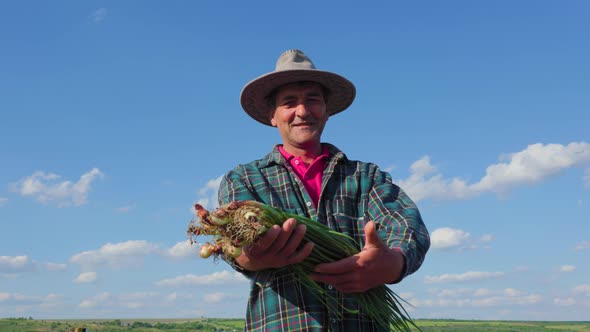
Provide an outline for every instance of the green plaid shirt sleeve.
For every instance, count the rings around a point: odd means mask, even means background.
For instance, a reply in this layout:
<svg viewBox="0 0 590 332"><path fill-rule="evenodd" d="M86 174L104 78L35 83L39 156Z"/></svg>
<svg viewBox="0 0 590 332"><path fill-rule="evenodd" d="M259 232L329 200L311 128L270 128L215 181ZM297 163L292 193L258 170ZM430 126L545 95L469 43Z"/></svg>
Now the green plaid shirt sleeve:
<svg viewBox="0 0 590 332"><path fill-rule="evenodd" d="M275 146L271 152L263 158L244 165L239 165L223 177L219 190L219 204L237 200L256 200L290 212L305 216L323 223L356 239L362 247L364 241L363 227L370 219L376 222L381 239L390 247L400 251L405 256L406 264L403 278L420 268L430 244L428 232L415 205L405 193L391 181L391 177L372 163L348 160L342 152L332 145L325 144L329 148L330 156L323 174L322 190L318 207L313 204L302 183ZM305 289L289 268L253 272L243 271L233 266L250 280L250 293L246 316L246 331L380 331L378 326L368 319L362 312L355 314L348 312L330 312L309 289ZM339 292L325 284L325 291L331 294L348 308L359 308L353 297Z"/></svg>

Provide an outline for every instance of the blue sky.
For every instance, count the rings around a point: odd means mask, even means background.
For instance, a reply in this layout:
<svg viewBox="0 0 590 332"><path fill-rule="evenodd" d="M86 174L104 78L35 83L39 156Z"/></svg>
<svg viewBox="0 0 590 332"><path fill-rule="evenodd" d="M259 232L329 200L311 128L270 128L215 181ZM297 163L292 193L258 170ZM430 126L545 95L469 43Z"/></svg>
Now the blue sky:
<svg viewBox="0 0 590 332"><path fill-rule="evenodd" d="M555 320L589 320L590 305L590 74L589 5L587 1L528 1L372 2L333 1L288 3L273 2L137 1L21 1L0 4L0 317L31 316L35 318L243 317L247 299L248 283L221 262L199 259L196 247L187 246L186 231L195 201L213 207L220 176L236 165L264 156L281 139L275 129L257 124L240 109L239 94L246 82L273 69L279 53L295 47L304 50L320 69L337 72L357 84L357 97L352 107L329 120L323 138L345 151L349 158L377 162L416 200L432 237L432 247L422 268L393 289L412 304L411 316L423 318Z"/></svg>

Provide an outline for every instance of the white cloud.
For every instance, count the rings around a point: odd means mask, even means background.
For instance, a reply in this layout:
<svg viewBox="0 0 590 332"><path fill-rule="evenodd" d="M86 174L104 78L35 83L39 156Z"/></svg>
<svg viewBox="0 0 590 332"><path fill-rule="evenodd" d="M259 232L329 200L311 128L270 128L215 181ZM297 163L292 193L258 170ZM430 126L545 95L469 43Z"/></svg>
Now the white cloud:
<svg viewBox="0 0 590 332"><path fill-rule="evenodd" d="M14 272L20 272L32 270L34 266L33 262L29 258L29 257L25 255L19 256L0 256L0 272L5 272L9 273Z"/></svg>
<svg viewBox="0 0 590 332"><path fill-rule="evenodd" d="M8 200L7 198L1 197L0 198L0 207L4 206Z"/></svg>
<svg viewBox="0 0 590 332"><path fill-rule="evenodd" d="M78 264L87 267L107 266L117 268L132 266L140 266L145 256L158 252L158 247L144 240L132 240L113 244L107 243L97 250L85 251L75 255L70 258L70 262Z"/></svg>
<svg viewBox="0 0 590 332"><path fill-rule="evenodd" d="M74 280L74 282L79 283L91 283L97 280L97 273L95 272L84 272L77 276Z"/></svg>
<svg viewBox="0 0 590 332"><path fill-rule="evenodd" d="M178 296L175 294L161 294L157 292L140 292L120 294L113 294L108 292L104 292L95 296L82 300L78 306L83 309L91 309L94 311L102 309L107 309L113 311L113 309L121 310L119 309L127 309L140 311L147 308L154 308L169 307L173 305Z"/></svg>
<svg viewBox="0 0 590 332"><path fill-rule="evenodd" d="M82 301L79 305L79 307L84 308L93 308L97 306L98 304L106 302L113 297L112 296L109 292L104 292L98 295Z"/></svg>
<svg viewBox="0 0 590 332"><path fill-rule="evenodd" d="M443 274L439 276L426 276L424 280L425 283L443 283L462 282L478 280L485 280L501 278L505 275L503 272L496 272L474 271L469 271L462 274Z"/></svg>
<svg viewBox="0 0 590 332"><path fill-rule="evenodd" d="M590 284L584 284L576 286L573 290L575 292L573 293L580 294L587 296L590 296Z"/></svg>
<svg viewBox="0 0 590 332"><path fill-rule="evenodd" d="M590 241L583 241L577 244L576 245L574 249L577 250L582 250L590 248Z"/></svg>
<svg viewBox="0 0 590 332"><path fill-rule="evenodd" d="M179 242L172 247L164 250L163 255L167 257L175 259L178 258L184 258L198 255L198 249L197 249L191 245L190 240L189 240Z"/></svg>
<svg viewBox="0 0 590 332"><path fill-rule="evenodd" d="M99 23L105 19L107 14L107 10L104 8L99 8L94 12L92 16L93 20L95 23Z"/></svg>
<svg viewBox="0 0 590 332"><path fill-rule="evenodd" d="M465 243L469 238L470 234L462 230L450 228L445 227L434 230L431 234L431 244L432 248L439 249L446 249L459 246Z"/></svg>
<svg viewBox="0 0 590 332"><path fill-rule="evenodd" d="M79 206L87 203L87 198L93 181L104 176L97 167L82 175L78 181L74 183L69 181L56 182L61 177L53 173L37 172L13 185L13 190L24 196L29 196L33 197L38 201L43 203L56 202L60 207L71 206Z"/></svg>
<svg viewBox="0 0 590 332"><path fill-rule="evenodd" d="M217 199L218 191L223 176L219 176L218 178L212 179L208 181L206 185L198 190L199 197L197 203L203 206L204 208L209 209L217 207L218 201Z"/></svg>
<svg viewBox="0 0 590 332"><path fill-rule="evenodd" d="M480 289L476 289L473 293L473 296L480 297L484 296L488 296L492 294L492 291L488 289L482 288L478 288Z"/></svg>
<svg viewBox="0 0 590 332"><path fill-rule="evenodd" d="M64 297L61 295L51 293L45 296L33 296L20 293L16 293L0 292L0 303L6 302L4 303L27 304L40 304L46 306L61 300Z"/></svg>
<svg viewBox="0 0 590 332"><path fill-rule="evenodd" d="M525 295L526 294L522 291L512 288L506 288L502 291L504 295L512 297Z"/></svg>
<svg viewBox="0 0 590 332"><path fill-rule="evenodd" d="M207 275L194 275L192 274L180 276L174 278L159 280L161 281L156 282L156 285L161 286L174 286L207 285L232 284L244 282L244 283L248 281L244 276L237 272L230 272L226 270L219 272L215 272L211 274Z"/></svg>
<svg viewBox="0 0 590 332"><path fill-rule="evenodd" d="M539 143L530 145L524 150L520 152L511 154L505 158L509 159L509 163L502 163L489 166L486 171L486 175L474 186L480 190L503 191L520 184L531 184L540 182L546 178L555 174L564 169L590 161L590 143L584 142L573 142L566 146L558 144L550 144L544 145Z"/></svg>
<svg viewBox="0 0 590 332"><path fill-rule="evenodd" d="M554 298L553 303L559 306L572 306L576 304L577 303L576 299L575 299L571 297L566 297L568 298Z"/></svg>
<svg viewBox="0 0 590 332"><path fill-rule="evenodd" d="M544 145L539 143L530 145L524 150L501 157L500 159L506 161L488 166L485 174L478 182L470 184L460 178L445 179L430 162L430 158L426 155L411 165L410 170L411 175L406 180L396 180L397 184L401 187L416 201L429 198L442 200L465 199L479 195L486 192L504 193L517 186L538 183L568 168L581 165L590 162L590 142L573 142L567 145L553 144ZM590 176L584 176L584 180L588 183Z"/></svg>
<svg viewBox="0 0 590 332"><path fill-rule="evenodd" d="M229 298L233 298L236 295L218 292L217 292L215 293L209 293L204 295L203 297L206 303L219 303Z"/></svg>
<svg viewBox="0 0 590 332"><path fill-rule="evenodd" d="M560 272L573 272L576 268L575 266L571 265L564 265L559 268Z"/></svg>
<svg viewBox="0 0 590 332"><path fill-rule="evenodd" d="M411 304L420 307L440 307L444 308L455 307L459 308L488 307L495 307L502 308L515 305L522 306L534 305L542 301L542 297L537 294L530 294L524 291L511 288L496 291L478 288L478 289L443 290L437 292L435 298L426 300L411 299Z"/></svg>
<svg viewBox="0 0 590 332"><path fill-rule="evenodd" d="M24 301L33 298L19 293L0 292L0 302L5 302L12 301L16 302L17 301Z"/></svg>
<svg viewBox="0 0 590 332"><path fill-rule="evenodd" d="M0 256L0 273L2 273L4 277L9 277L16 278L18 275L18 273L27 272L33 272L43 270L52 272L57 271L62 271L67 269L67 265L63 264L47 262L46 263L38 262L32 259L25 255L21 255L19 256Z"/></svg>
<svg viewBox="0 0 590 332"><path fill-rule="evenodd" d="M427 198L431 198L444 200L449 199L465 199L473 196L477 194L467 186L466 182L457 178L449 180L444 179L440 174L432 174L437 172L437 168L430 164L430 158L425 156L412 164L410 168L411 175L408 179L396 181L399 186L404 189L413 200L418 201Z"/></svg>
<svg viewBox="0 0 590 332"><path fill-rule="evenodd" d="M46 270L51 271L62 271L67 269L67 264L57 263L46 262L48 263L44 263L43 266Z"/></svg>
<svg viewBox="0 0 590 332"><path fill-rule="evenodd" d="M494 240L494 236L491 234L484 234L480 239L480 241L485 243L486 242L490 242Z"/></svg>

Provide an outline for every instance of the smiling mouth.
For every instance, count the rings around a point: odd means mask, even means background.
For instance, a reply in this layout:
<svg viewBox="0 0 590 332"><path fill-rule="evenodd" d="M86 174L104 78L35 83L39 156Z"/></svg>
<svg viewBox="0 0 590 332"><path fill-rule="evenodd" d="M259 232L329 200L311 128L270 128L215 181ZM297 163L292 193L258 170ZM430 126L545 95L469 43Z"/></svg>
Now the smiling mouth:
<svg viewBox="0 0 590 332"><path fill-rule="evenodd" d="M293 124L293 127L297 127L310 126L314 125L314 123L296 123L298 124Z"/></svg>

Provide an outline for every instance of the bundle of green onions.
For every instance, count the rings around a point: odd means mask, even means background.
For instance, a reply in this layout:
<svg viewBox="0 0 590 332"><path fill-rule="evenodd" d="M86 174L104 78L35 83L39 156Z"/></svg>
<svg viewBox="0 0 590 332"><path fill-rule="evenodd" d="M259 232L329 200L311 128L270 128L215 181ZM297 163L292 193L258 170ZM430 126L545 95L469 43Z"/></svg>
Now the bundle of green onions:
<svg viewBox="0 0 590 332"><path fill-rule="evenodd" d="M353 238L332 230L326 226L308 218L285 212L271 206L255 201L235 201L230 203L223 205L213 212L209 212L199 204L195 204L196 214L199 220L192 220L187 231L191 239L191 243L196 242L194 238L203 235L213 235L213 243L208 242L200 247L200 257L207 258L211 256L229 259L236 258L241 254L243 245L254 243L258 237L275 224L280 225L288 218L294 218L298 224L306 224L306 232L303 240L315 243L312 253L302 262L290 266L293 270L295 275L299 277L303 285L317 291L316 293L327 297L331 296L319 284L308 276L317 264L336 261L357 254L359 250ZM360 293L354 293L362 311L373 320L383 327L399 331L411 331L410 326L418 328L403 307L401 298L385 285L381 285L368 291ZM334 307L337 301L330 301L321 296L320 300L334 312L341 312ZM349 308L344 308L348 312L357 312Z"/></svg>

